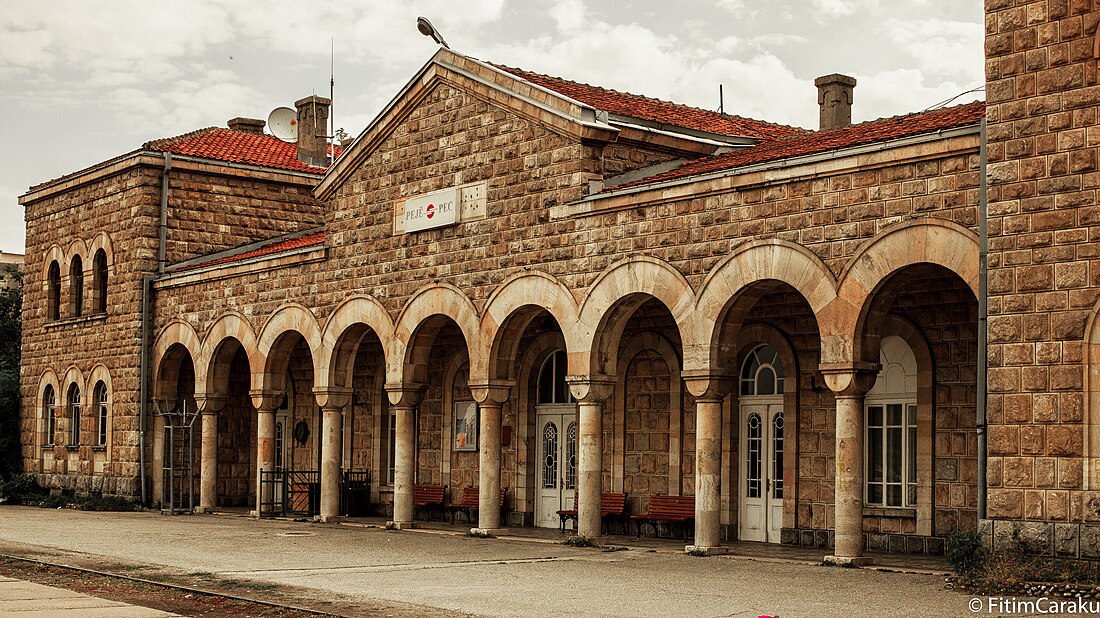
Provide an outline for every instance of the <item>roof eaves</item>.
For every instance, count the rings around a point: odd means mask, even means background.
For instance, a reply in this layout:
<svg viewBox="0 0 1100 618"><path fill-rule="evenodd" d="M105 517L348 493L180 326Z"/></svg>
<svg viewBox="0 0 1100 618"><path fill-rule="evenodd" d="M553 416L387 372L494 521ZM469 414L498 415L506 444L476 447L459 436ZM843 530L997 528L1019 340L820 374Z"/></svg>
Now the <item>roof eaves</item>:
<svg viewBox="0 0 1100 618"><path fill-rule="evenodd" d="M319 226L281 236L270 238L211 254L200 256L174 264L165 268L164 275L185 271L207 264L220 261L267 247L298 238L324 231L325 226ZM277 252L270 255L278 254L283 252Z"/></svg>

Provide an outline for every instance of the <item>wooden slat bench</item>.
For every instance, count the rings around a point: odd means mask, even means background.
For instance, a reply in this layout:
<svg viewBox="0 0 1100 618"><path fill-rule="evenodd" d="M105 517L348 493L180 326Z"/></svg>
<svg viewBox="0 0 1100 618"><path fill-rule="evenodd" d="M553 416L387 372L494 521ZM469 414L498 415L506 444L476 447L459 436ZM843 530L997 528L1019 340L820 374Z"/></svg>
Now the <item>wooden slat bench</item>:
<svg viewBox="0 0 1100 618"><path fill-rule="evenodd" d="M650 498L649 504L645 514L629 516L637 525L637 536L640 537L643 525L649 523L653 528L655 536L659 536L658 524L662 522L679 523L683 529L685 543L689 537L689 532L693 534L693 525L695 517L695 496L675 496L655 495Z"/></svg>
<svg viewBox="0 0 1100 618"><path fill-rule="evenodd" d="M625 504L626 494L609 492L601 494L601 523L605 530L609 522L614 521L618 522L622 531L626 532ZM561 532L565 531L566 522L571 519L574 523L574 531L576 528L578 500L575 493L572 509L565 509L555 512L559 515L561 526Z"/></svg>
<svg viewBox="0 0 1100 618"><path fill-rule="evenodd" d="M414 518L416 509L422 509L426 511L427 519L431 519L431 511L439 511L441 520L445 520L444 499L446 489L446 485L415 485L413 498Z"/></svg>
<svg viewBox="0 0 1100 618"><path fill-rule="evenodd" d="M479 510L480 506L479 499L479 487L465 487L463 491L463 497L461 502L457 504L452 504L447 507L451 513L451 523L454 523L456 513L463 512L466 516L468 522L472 524L472 515ZM500 507L503 512L507 487L500 490Z"/></svg>

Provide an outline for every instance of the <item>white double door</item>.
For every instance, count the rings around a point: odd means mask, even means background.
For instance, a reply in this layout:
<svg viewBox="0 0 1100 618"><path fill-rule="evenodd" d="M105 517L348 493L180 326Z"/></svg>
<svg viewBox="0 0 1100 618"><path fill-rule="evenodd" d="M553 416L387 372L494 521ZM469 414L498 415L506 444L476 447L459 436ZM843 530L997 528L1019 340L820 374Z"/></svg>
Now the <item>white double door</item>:
<svg viewBox="0 0 1100 618"><path fill-rule="evenodd" d="M576 479L577 437L576 404L549 405L541 405L536 408L536 438L537 444L536 475L536 497L535 526L557 528L561 523L556 511L573 509Z"/></svg>
<svg viewBox="0 0 1100 618"><path fill-rule="evenodd" d="M784 428L782 399L760 400L755 398L743 397L740 408L740 449L740 488L739 539L779 543L783 517L784 469Z"/></svg>

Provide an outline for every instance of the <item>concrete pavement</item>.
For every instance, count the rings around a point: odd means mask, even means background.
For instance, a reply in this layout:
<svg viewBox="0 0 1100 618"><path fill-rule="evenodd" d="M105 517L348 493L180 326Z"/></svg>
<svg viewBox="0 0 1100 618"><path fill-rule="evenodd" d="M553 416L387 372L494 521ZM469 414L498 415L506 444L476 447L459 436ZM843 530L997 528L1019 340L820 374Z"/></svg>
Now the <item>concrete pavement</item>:
<svg viewBox="0 0 1100 618"><path fill-rule="evenodd" d="M101 513L0 506L0 552L107 568L114 564L130 572L195 575L295 587L315 599L374 600L486 616L729 616L924 616L967 615L968 596L943 588L943 577L835 568L732 557L695 558L683 554L639 549L612 551L515 540L471 538L437 531L388 531L378 528L249 519L216 515L167 517L150 513Z"/></svg>
<svg viewBox="0 0 1100 618"><path fill-rule="evenodd" d="M111 618L155 618L177 616L166 612L103 599L80 593L35 583L0 576L0 607L5 615L13 615L19 618L94 618L98 617Z"/></svg>

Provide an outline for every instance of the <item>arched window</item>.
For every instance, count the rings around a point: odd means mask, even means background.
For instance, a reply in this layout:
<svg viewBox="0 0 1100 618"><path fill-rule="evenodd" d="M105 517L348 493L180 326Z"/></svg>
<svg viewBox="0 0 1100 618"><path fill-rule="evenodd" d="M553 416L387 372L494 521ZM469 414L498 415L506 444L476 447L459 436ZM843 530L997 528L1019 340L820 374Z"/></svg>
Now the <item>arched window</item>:
<svg viewBox="0 0 1100 618"><path fill-rule="evenodd" d="M60 305L60 297L61 277L59 263L56 260L51 262L48 271L48 319L53 320L59 320L61 316Z"/></svg>
<svg viewBox="0 0 1100 618"><path fill-rule="evenodd" d="M105 383L101 381L96 384L94 392L94 398L96 425L96 438L95 445L101 447L105 447L107 443L108 429L108 398L107 389Z"/></svg>
<svg viewBox="0 0 1100 618"><path fill-rule="evenodd" d="M765 395L781 395L784 391L784 368L775 348L769 345L761 345L753 350L746 359L743 365L741 376L741 387L740 394L744 396Z"/></svg>
<svg viewBox="0 0 1100 618"><path fill-rule="evenodd" d="M70 270L70 282L72 302L72 317L80 317L83 315L84 276L83 269L83 262L79 256L74 256L71 263Z"/></svg>
<svg viewBox="0 0 1100 618"><path fill-rule="evenodd" d="M107 289L108 281L107 258L104 249L99 249L94 256L93 261L94 309L98 313L106 313L107 309Z"/></svg>
<svg viewBox="0 0 1100 618"><path fill-rule="evenodd" d="M865 397L866 418L865 503L870 506L913 508L917 506L917 368L915 355L906 341L899 336L887 336L881 340L880 359L882 367L874 386Z"/></svg>
<svg viewBox="0 0 1100 618"><path fill-rule="evenodd" d="M69 446L78 446L80 443L81 396L80 389L75 383L70 386L68 393L68 402L70 410L70 435Z"/></svg>
<svg viewBox="0 0 1100 618"><path fill-rule="evenodd" d="M56 394L52 385L47 385L44 391L43 398L43 422L45 433L43 445L50 448L54 445L56 432Z"/></svg>
<svg viewBox="0 0 1100 618"><path fill-rule="evenodd" d="M538 395L537 400L539 404L575 403L566 381L566 353L558 349L545 360L540 370L538 382Z"/></svg>

